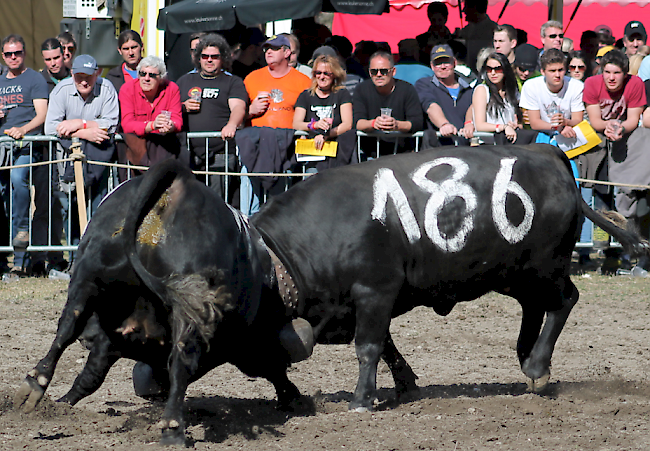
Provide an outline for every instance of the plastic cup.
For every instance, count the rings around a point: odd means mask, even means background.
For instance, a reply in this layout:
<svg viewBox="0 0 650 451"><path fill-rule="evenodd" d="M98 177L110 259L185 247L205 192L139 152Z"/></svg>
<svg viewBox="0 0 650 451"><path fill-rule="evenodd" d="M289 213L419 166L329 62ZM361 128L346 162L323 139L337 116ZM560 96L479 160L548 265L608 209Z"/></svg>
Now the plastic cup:
<svg viewBox="0 0 650 451"><path fill-rule="evenodd" d="M197 91L193 91L191 94L191 99L198 102L201 102L201 92Z"/></svg>
<svg viewBox="0 0 650 451"><path fill-rule="evenodd" d="M390 117L392 116L392 109L390 108L380 108L381 116Z"/></svg>

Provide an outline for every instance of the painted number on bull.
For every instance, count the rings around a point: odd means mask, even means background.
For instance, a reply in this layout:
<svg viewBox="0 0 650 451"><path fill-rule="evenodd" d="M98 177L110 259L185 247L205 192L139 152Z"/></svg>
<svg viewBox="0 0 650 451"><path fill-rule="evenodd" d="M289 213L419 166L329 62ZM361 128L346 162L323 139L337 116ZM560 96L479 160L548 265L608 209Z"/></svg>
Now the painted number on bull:
<svg viewBox="0 0 650 451"><path fill-rule="evenodd" d="M469 166L461 159L450 157L443 157L423 164L412 173L411 178L415 185L430 195L424 209L424 228L428 237L437 247L446 252L457 252L463 249L469 235L474 228L474 212L477 206L477 196L473 189L462 181L469 171ZM534 215L534 205L531 198L519 184L511 179L516 158L507 158L502 160L494 181L491 200L493 220L499 233L511 244L521 241L531 228ZM416 243L421 237L420 228L406 196L392 170L382 167L377 173L373 185L373 194L374 200L371 217L385 224L388 199L392 201L405 234L410 243ZM455 198L462 198L465 205L461 224L455 234L444 236L438 226L438 216L444 207ZM512 224L506 215L506 200L508 192L518 197L524 208L524 219L516 226ZM431 169L441 165L449 165L452 169L451 177L441 182L435 182L425 177Z"/></svg>

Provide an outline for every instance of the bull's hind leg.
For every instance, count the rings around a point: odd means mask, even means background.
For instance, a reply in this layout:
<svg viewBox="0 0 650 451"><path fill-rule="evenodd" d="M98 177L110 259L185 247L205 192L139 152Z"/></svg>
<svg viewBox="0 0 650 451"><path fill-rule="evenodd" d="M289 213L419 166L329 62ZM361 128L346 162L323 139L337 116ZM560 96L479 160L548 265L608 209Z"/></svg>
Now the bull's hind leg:
<svg viewBox="0 0 650 451"><path fill-rule="evenodd" d="M415 381L417 377L410 366L397 349L392 339L390 332L387 332L383 352L381 356L388 366L391 371L394 380L397 399L400 401L406 401L417 396L419 389Z"/></svg>
<svg viewBox="0 0 650 451"><path fill-rule="evenodd" d="M70 285L68 299L58 324L57 333L53 343L47 354L27 376L14 397L14 408L21 408L26 412L31 412L42 398L53 377L55 368L64 350L76 340L84 329L91 314L86 307L87 300L97 294L97 286L83 279L80 274L74 274L77 276Z"/></svg>
<svg viewBox="0 0 650 451"><path fill-rule="evenodd" d="M550 367L552 355L555 345L573 307L577 303L579 296L578 290L567 275L564 278L543 290L532 290L536 293L535 300L522 303L523 311L522 325L518 343L518 353L523 373L530 378L529 387L534 391L539 392L547 387L550 375ZM539 304L541 298L543 303L556 302L551 298L561 296L561 303L558 309L546 312L546 320L540 334L539 332L544 313Z"/></svg>
<svg viewBox="0 0 650 451"><path fill-rule="evenodd" d="M93 345L85 366L81 373L76 378L69 392L57 401L64 402L74 405L80 400L94 393L102 384L111 367L115 364L120 357L119 353L114 350L106 333L99 327L93 335L92 340Z"/></svg>

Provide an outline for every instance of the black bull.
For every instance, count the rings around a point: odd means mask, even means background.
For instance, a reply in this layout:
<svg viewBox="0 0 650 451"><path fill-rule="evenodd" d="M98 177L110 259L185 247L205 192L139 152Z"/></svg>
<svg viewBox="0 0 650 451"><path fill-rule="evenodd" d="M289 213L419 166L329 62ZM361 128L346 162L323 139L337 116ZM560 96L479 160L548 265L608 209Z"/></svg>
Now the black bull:
<svg viewBox="0 0 650 451"><path fill-rule="evenodd" d="M415 375L393 344L389 332L390 319L423 304L443 315L448 314L457 302L473 300L492 290L513 297L522 305L523 315L516 353L533 389L543 389L548 381L554 345L579 294L569 277L570 263L583 215L617 238L632 254L646 252L646 243L589 208L579 194L566 157L553 146L537 145L526 147L451 148L383 158L363 164L322 172L272 200L248 223L173 162L165 162L116 191L102 205L83 238L56 337L48 354L29 374L16 395L15 404L32 410L45 392L63 350L79 336L94 312L102 325L84 369L62 400L73 404L98 389L111 366L122 356L152 365L159 381L168 380L169 396L161 424L165 441L178 444L183 438L182 403L187 385L221 363L232 362L247 374L268 378L275 386L281 406L289 404L300 395L285 373L291 358L279 336L291 318L302 317L312 325L314 338L321 343L355 342L359 365L359 380L349 408L359 410L372 409L379 357L384 359L393 374L398 397L416 390ZM271 255L276 254L289 274L276 276Z"/></svg>

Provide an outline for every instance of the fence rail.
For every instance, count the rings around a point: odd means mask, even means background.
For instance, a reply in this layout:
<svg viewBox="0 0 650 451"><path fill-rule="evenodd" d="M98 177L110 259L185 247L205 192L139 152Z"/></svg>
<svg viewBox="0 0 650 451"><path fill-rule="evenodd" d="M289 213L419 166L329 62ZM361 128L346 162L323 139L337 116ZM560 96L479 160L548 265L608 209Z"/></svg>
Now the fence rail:
<svg viewBox="0 0 650 451"><path fill-rule="evenodd" d="M73 230L72 215L67 215L67 222L63 224L58 223L56 208L63 212L61 205L66 200L70 210L73 203L73 192L63 193L57 189L58 181L56 165L67 162L75 161L75 158L56 158L59 138L54 136L35 135L16 140L6 136L0 137L0 164L4 152L22 148L22 155L26 155L27 163L0 166L0 192L9 210L9 230L4 230L0 226L0 252L13 252L14 248L11 244L11 239L14 235L14 188L8 173L28 169L28 182L30 189L30 204L28 218L28 225L30 240L25 252L53 252L76 251L78 246L72 243L58 244L58 237L51 232L59 226L67 231ZM207 157L205 167L194 171L195 174L210 176L224 176L226 199L230 189L230 177L255 177L270 176L291 178L308 176L304 172L270 173L245 173L227 170L221 171L210 170ZM369 133L357 131L357 157L361 156L361 138L376 138L378 143L382 139L415 138L415 150L419 152L425 132L412 133L380 132ZM87 163L109 167L108 188L109 193L117 184L117 168L147 170L147 167L128 164L110 163L83 159ZM42 213L35 217L36 204L35 199L40 199L40 207L47 206L46 232L47 240L40 239L38 244L33 241L34 221L45 221ZM188 148L190 139L205 139L205 147L208 148L209 140L222 137L220 132L193 132L186 135ZM649 186L605 182L583 179L577 181L648 190ZM47 194L34 192L35 176L43 183L41 179L46 178ZM226 141L224 158L227 162L230 155L237 156L233 141ZM473 135L480 139L491 138L493 133L478 132ZM37 161L39 151L34 149L36 143L42 150L42 161ZM590 247L593 242L580 242L577 247ZM306 132L296 131L295 135L299 137L306 136ZM115 134L115 141L122 141L122 136ZM91 208L88 204L88 217L91 218ZM2 216L2 204L0 200L0 220ZM210 185L209 177L206 177L206 184ZM12 163L19 159L14 155ZM379 152L377 143L377 157Z"/></svg>

